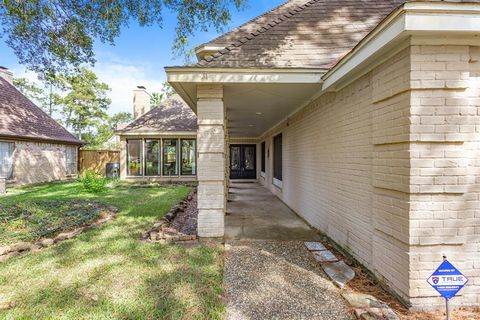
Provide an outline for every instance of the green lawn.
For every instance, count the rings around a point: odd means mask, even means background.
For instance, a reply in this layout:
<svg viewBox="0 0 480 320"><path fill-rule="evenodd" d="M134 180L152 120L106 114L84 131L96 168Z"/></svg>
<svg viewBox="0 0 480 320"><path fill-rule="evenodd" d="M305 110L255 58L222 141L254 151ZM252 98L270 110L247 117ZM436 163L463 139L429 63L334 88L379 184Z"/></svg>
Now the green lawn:
<svg viewBox="0 0 480 320"><path fill-rule="evenodd" d="M167 212L169 208L188 194L190 188L181 186L138 188L118 186L96 195L85 193L79 183L66 183L14 189L6 196L0 198L0 202L4 205L52 200L67 200L90 199L119 207L120 212L115 220L95 229L42 251L13 258L0 264L0 319L222 319L225 311L222 299L223 249L219 246L202 246L187 248L179 246L141 243L138 238L152 223Z"/></svg>

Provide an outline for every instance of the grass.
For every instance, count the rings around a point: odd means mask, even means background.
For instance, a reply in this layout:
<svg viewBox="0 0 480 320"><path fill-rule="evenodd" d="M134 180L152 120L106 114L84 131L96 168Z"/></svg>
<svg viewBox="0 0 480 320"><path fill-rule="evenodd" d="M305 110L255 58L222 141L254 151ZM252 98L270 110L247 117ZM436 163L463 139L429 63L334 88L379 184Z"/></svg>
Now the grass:
<svg viewBox="0 0 480 320"><path fill-rule="evenodd" d="M0 263L0 319L220 319L224 317L225 309L221 299L222 291L223 252L221 247L208 246L187 247L144 243L139 240L140 234L189 192L189 187L174 186L147 188L135 188L122 185L99 194L87 194L79 183L66 183L14 189L7 196L0 198L2 205L54 200L70 200L89 199L116 206L120 211L116 220L37 253L29 253Z"/></svg>

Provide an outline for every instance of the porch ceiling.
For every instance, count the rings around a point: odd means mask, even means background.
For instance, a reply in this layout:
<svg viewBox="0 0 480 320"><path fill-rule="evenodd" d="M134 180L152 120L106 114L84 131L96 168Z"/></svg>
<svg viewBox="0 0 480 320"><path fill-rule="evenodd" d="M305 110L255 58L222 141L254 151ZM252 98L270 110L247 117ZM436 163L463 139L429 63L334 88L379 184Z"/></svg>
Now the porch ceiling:
<svg viewBox="0 0 480 320"><path fill-rule="evenodd" d="M230 136L235 137L259 137L304 104L312 99L322 88L322 83L233 83L224 85L224 99L227 110L228 128ZM196 97L196 84L192 83L182 83L183 93L188 95L188 97ZM196 106L192 105L192 99L189 104L195 110Z"/></svg>
<svg viewBox="0 0 480 320"><path fill-rule="evenodd" d="M227 110L228 126L229 134L233 137L258 137L277 124L305 103L309 101L315 94L321 90L321 84L239 84L235 85L226 85L224 93Z"/></svg>

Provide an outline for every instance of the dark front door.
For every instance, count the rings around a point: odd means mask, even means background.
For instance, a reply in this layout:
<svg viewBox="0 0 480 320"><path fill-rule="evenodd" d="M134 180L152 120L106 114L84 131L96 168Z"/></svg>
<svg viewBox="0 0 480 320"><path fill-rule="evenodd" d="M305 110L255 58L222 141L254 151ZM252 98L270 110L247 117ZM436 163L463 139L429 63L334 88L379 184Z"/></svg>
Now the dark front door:
<svg viewBox="0 0 480 320"><path fill-rule="evenodd" d="M230 179L256 179L256 145L230 145Z"/></svg>

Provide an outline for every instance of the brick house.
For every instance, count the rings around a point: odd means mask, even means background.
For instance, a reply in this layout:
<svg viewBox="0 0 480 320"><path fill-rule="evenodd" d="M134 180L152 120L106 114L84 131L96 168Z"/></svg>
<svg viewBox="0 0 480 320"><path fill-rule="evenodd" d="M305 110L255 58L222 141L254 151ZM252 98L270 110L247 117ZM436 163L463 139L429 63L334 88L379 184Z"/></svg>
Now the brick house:
<svg viewBox="0 0 480 320"><path fill-rule="evenodd" d="M409 1L397 0L361 1L292 0L197 48L198 62L194 65L166 68L169 82L197 116L196 140L199 220L197 233L202 237L223 237L229 179L252 179L260 182L311 225L326 234L349 252L387 285L406 303L417 309L429 309L441 306L443 302L427 284L426 279L446 255L471 279L454 303L480 306L480 1ZM162 127L157 132L173 135ZM124 136L124 152L128 153Z"/></svg>
<svg viewBox="0 0 480 320"><path fill-rule="evenodd" d="M45 113L15 88L12 83L12 75L6 68L0 68L0 179L6 179L7 185L22 185L70 179L76 177L78 164L78 150L82 143L54 120Z"/></svg>
<svg viewBox="0 0 480 320"><path fill-rule="evenodd" d="M197 129L197 119L194 113L179 95L174 95L159 105L152 109L149 95L145 88L140 86L134 92L134 121L116 132L120 139L120 176L122 180L135 181L170 182L170 181L185 182L196 181L197 167L196 147Z"/></svg>

